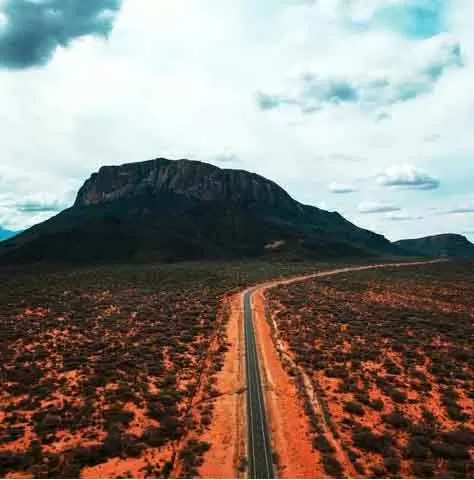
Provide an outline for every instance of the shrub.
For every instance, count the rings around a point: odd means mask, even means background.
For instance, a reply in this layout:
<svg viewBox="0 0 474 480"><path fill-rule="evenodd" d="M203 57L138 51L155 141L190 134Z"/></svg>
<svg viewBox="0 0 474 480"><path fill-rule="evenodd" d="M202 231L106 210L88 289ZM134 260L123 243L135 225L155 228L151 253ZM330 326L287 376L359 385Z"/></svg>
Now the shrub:
<svg viewBox="0 0 474 480"><path fill-rule="evenodd" d="M354 450L349 448L348 450L347 448L347 453L349 458L351 462L356 462L360 457L359 453Z"/></svg>
<svg viewBox="0 0 474 480"><path fill-rule="evenodd" d="M434 454L439 457L446 459L462 459L469 460L470 456L469 452L466 447L458 444L450 444L442 442L437 442L432 444L431 448Z"/></svg>
<svg viewBox="0 0 474 480"><path fill-rule="evenodd" d="M453 478L473 478L474 474L474 463L470 461L460 460L450 460L448 463L448 467L449 471L447 472L446 477Z"/></svg>
<svg viewBox="0 0 474 480"><path fill-rule="evenodd" d="M413 474L414 472L415 477L420 478L432 478L434 475L435 470L436 466L433 462L422 462L414 461L412 464Z"/></svg>
<svg viewBox="0 0 474 480"><path fill-rule="evenodd" d="M58 478L75 479L80 478L81 471L81 467L82 466L77 463L66 462L62 466L59 472ZM51 477L50 473L47 477Z"/></svg>
<svg viewBox="0 0 474 480"><path fill-rule="evenodd" d="M383 400L379 399L375 399L370 402L370 406L375 410L377 411L381 411L383 409L384 405L384 404Z"/></svg>
<svg viewBox="0 0 474 480"><path fill-rule="evenodd" d="M362 429L355 430L352 435L353 442L356 447L369 452L378 453L382 454L388 450L392 444L392 440L387 434L379 435L372 433L369 429L361 428Z"/></svg>
<svg viewBox="0 0 474 480"><path fill-rule="evenodd" d="M388 358L387 357L384 361L383 365L386 369L387 373L395 375L400 375L402 371L401 370L395 362Z"/></svg>
<svg viewBox="0 0 474 480"><path fill-rule="evenodd" d="M406 429L411 423L410 419L405 416L402 412L398 411L394 411L387 415L383 415L382 418L383 420L392 426L396 428L402 428Z"/></svg>
<svg viewBox="0 0 474 480"><path fill-rule="evenodd" d="M370 406L371 402L368 394L364 392L357 392L355 395L355 399L359 402L366 405Z"/></svg>
<svg viewBox="0 0 474 480"><path fill-rule="evenodd" d="M356 471L359 475L361 475L365 476L366 472L364 467L360 462L356 461L357 462L353 462L353 465Z"/></svg>
<svg viewBox="0 0 474 480"><path fill-rule="evenodd" d="M313 439L313 448L325 453L333 453L334 449L332 445L328 442L327 438L323 435L319 435Z"/></svg>
<svg viewBox="0 0 474 480"><path fill-rule="evenodd" d="M372 477L375 478L384 478L385 476L385 472L383 467L381 466L374 466L372 469Z"/></svg>
<svg viewBox="0 0 474 480"><path fill-rule="evenodd" d="M9 426L3 434L3 431L0 440L2 442L9 442L17 440L23 437L24 433L25 430L23 426L15 427Z"/></svg>
<svg viewBox="0 0 474 480"><path fill-rule="evenodd" d="M162 433L160 429L156 427L148 427L144 432L142 436L142 441L146 444L151 447L160 447L166 443L166 437Z"/></svg>
<svg viewBox="0 0 474 480"><path fill-rule="evenodd" d="M104 412L103 415L106 422L112 424L117 423L122 424L127 426L134 418L134 413L129 411L123 410L117 406L113 406Z"/></svg>
<svg viewBox="0 0 474 480"><path fill-rule="evenodd" d="M346 412L360 416L364 414L364 410L361 404L351 401L346 403L345 402L344 409Z"/></svg>
<svg viewBox="0 0 474 480"><path fill-rule="evenodd" d="M81 467L90 466L94 466L103 462L107 459L107 455L102 446L90 446L88 447L79 447L75 448L70 452L71 462L80 465Z"/></svg>
<svg viewBox="0 0 474 480"><path fill-rule="evenodd" d="M446 406L446 410L449 418L454 421L463 422L469 419L469 416L465 413L463 411L457 404L447 404Z"/></svg>
<svg viewBox="0 0 474 480"><path fill-rule="evenodd" d="M430 442L429 438L416 436L416 437L411 437L404 450L404 457L412 459L423 460L427 459L430 455Z"/></svg>
<svg viewBox="0 0 474 480"><path fill-rule="evenodd" d="M349 373L344 366L335 366L330 368L325 369L325 374L327 377L334 378L340 378L344 379L348 377L349 377Z"/></svg>
<svg viewBox="0 0 474 480"><path fill-rule="evenodd" d="M392 474L397 474L400 470L400 460L393 456L389 456L391 457L384 457L384 464L386 471Z"/></svg>
<svg viewBox="0 0 474 480"><path fill-rule="evenodd" d="M179 421L177 417L171 416L167 416L162 419L159 429L163 437L170 439L176 440L180 438L182 434L182 426Z"/></svg>
<svg viewBox="0 0 474 480"><path fill-rule="evenodd" d="M199 441L195 439L190 439L181 451L179 456L182 461L183 465L183 474L186 476L196 476L197 472L194 468L201 465L203 461L202 457L205 452L210 449L210 444L206 442Z"/></svg>
<svg viewBox="0 0 474 480"><path fill-rule="evenodd" d="M448 443L455 443L464 445L469 446L474 446L474 431L466 427L462 427L454 431L444 432L442 435L443 439Z"/></svg>
<svg viewBox="0 0 474 480"><path fill-rule="evenodd" d="M335 457L329 454L323 454L322 460L324 469L327 474L333 477L340 478L342 477L342 468L341 466Z"/></svg>
<svg viewBox="0 0 474 480"><path fill-rule="evenodd" d="M30 457L20 453L6 452L0 452L0 476L5 477L7 472L14 471L20 469L28 469L31 465L34 460Z"/></svg>
<svg viewBox="0 0 474 480"><path fill-rule="evenodd" d="M394 402L399 403L404 403L406 400L406 395L404 392L394 389L390 391L389 390L389 395Z"/></svg>

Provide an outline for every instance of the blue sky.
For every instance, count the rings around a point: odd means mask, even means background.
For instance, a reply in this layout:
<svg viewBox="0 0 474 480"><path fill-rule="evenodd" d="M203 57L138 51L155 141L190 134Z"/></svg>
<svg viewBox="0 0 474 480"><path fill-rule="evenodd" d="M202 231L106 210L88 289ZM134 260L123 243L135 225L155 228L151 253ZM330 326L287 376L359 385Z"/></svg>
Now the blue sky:
<svg viewBox="0 0 474 480"><path fill-rule="evenodd" d="M102 165L138 161L161 156L199 159L224 167L248 169L276 180L298 200L332 210L337 210L353 222L394 239L446 232L464 233L474 241L474 34L470 19L474 18L474 2L447 0L262 0L159 0L45 0L37 3L26 0L0 0L0 131L0 228L11 230L23 229L70 205L81 182Z"/></svg>

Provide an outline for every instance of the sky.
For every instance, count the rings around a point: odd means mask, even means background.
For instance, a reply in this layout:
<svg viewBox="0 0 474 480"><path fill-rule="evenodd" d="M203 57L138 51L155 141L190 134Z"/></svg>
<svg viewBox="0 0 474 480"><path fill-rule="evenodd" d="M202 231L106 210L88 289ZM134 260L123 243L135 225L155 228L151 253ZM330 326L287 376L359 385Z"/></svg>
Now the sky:
<svg viewBox="0 0 474 480"><path fill-rule="evenodd" d="M198 159L226 168L243 168L271 178L287 190L296 200L340 213L357 225L374 230L394 240L448 232L464 234L474 242L474 29L474 2L464 0L169 0L0 0L0 229L19 231L50 217L73 203L78 188L98 167L161 157Z"/></svg>

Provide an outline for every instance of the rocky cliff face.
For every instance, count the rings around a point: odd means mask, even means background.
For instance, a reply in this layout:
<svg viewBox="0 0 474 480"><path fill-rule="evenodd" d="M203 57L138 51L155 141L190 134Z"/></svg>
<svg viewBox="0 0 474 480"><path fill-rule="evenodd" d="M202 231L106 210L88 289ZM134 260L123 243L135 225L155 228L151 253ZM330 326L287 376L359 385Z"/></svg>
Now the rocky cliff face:
<svg viewBox="0 0 474 480"><path fill-rule="evenodd" d="M91 176L85 183L78 193L74 207L95 205L144 195L151 196L157 196L164 193L171 193L183 196L193 200L228 202L248 205L257 204L261 206L294 210L300 210L299 204L292 199L283 189L273 182L258 175L247 171L222 169L212 165L196 161L184 160L173 161L162 158L153 160L116 166L105 166Z"/></svg>

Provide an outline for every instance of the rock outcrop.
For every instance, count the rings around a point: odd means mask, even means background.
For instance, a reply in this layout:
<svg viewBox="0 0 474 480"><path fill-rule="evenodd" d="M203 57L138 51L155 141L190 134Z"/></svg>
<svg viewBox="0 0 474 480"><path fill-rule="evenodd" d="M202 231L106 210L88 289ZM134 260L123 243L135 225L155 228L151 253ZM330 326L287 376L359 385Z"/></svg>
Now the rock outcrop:
<svg viewBox="0 0 474 480"><path fill-rule="evenodd" d="M301 210L296 202L280 187L275 183L259 175L241 170L222 169L207 163L183 159L175 161L162 158L153 160L116 166L105 166L91 176L79 191L76 199L75 206L87 206L146 195L149 197L158 196L163 193L171 193L200 201L215 201L275 208L296 213Z"/></svg>

